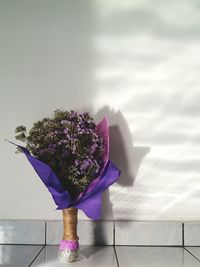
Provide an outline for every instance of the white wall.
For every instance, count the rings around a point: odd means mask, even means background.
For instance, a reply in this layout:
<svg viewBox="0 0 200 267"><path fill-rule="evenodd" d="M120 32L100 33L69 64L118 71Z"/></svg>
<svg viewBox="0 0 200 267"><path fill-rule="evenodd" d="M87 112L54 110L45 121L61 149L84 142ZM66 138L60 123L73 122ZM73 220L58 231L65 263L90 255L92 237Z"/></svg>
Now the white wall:
<svg viewBox="0 0 200 267"><path fill-rule="evenodd" d="M88 110L94 113L97 123L105 114L109 114L111 146L110 159L123 170L120 179L103 194L102 219L165 220L200 220L200 91L199 82L200 56L199 52L200 42L200 8L199 1L175 0L176 1L130 0L118 1L110 0L72 1L40 0L25 1L0 0L0 79L1 101L0 105L1 123L1 134L0 219L61 219L61 211L55 211L56 206L51 196L23 154L14 154L15 147L4 141L4 137L14 141L14 130L17 125L25 124L29 130L34 122L52 113L56 108ZM78 218L88 219L81 210Z"/></svg>

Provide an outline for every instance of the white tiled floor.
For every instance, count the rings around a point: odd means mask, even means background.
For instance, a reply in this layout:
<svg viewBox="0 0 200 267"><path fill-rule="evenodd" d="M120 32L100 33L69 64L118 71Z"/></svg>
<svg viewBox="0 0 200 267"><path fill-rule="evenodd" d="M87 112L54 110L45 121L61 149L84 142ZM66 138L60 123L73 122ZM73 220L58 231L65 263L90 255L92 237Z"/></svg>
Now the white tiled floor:
<svg viewBox="0 0 200 267"><path fill-rule="evenodd" d="M80 246L80 252L85 257L79 261L67 264L68 265L70 265L74 267L105 267L109 266L110 267L117 267L117 263L115 255L115 252L112 246L93 246L84 245ZM58 249L58 245L47 245L36 260L31 266L39 266L52 267L56 267L63 266L63 264L59 263L57 256Z"/></svg>
<svg viewBox="0 0 200 267"><path fill-rule="evenodd" d="M0 266L6 266L13 267L17 266L24 267L30 266L30 265L38 255L44 246L40 245L0 245Z"/></svg>
<svg viewBox="0 0 200 267"><path fill-rule="evenodd" d="M98 246L80 245L80 253L84 256L81 260L76 262L67 264L67 265L59 263L57 256L58 249L58 245L48 245L44 246L38 245L0 245L0 266L6 266L13 267L18 266L23 267L27 266L54 267L64 266L83 267L94 267L92 266L101 267L141 267L195 267L200 266L200 247L186 247L185 249L181 247L170 247L136 246Z"/></svg>
<svg viewBox="0 0 200 267"><path fill-rule="evenodd" d="M200 261L194 257L183 248L181 247L148 247L140 246L142 247L124 246L116 246L117 255L119 262L119 266L128 267L170 267L195 267L200 266Z"/></svg>
<svg viewBox="0 0 200 267"><path fill-rule="evenodd" d="M200 247L194 247L196 246L190 247L191 246L186 246L185 249L195 257L199 260L200 260Z"/></svg>

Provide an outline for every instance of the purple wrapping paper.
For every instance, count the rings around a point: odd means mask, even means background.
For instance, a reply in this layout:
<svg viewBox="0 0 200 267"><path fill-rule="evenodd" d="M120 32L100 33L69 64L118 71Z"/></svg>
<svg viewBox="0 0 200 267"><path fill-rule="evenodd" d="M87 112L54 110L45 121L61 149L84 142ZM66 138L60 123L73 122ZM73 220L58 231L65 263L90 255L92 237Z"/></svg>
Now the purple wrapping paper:
<svg viewBox="0 0 200 267"><path fill-rule="evenodd" d="M61 210L65 208L74 207L80 209L84 212L86 216L94 220L101 219L102 193L119 178L121 171L108 159L109 155L109 143L108 120L105 116L97 126L98 135L104 139L105 143L104 148L103 163L103 167L98 177L90 183L86 189L78 195L76 199L72 200L68 192L63 189L57 176L53 171L49 165L39 160L35 157L30 154L29 150L22 146L14 143L8 140L7 141L15 145L23 152L34 169L53 197L54 201L57 206L56 210Z"/></svg>

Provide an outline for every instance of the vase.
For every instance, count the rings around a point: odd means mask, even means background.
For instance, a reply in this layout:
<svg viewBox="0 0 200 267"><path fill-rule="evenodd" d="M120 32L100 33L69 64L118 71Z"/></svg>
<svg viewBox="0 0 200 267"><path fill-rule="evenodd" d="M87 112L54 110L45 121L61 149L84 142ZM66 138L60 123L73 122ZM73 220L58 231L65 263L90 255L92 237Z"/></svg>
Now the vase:
<svg viewBox="0 0 200 267"><path fill-rule="evenodd" d="M78 218L77 220L78 214L78 209L73 207L71 207L62 210L63 220L63 234L62 239L59 246L58 253L58 257L59 259L62 263L71 262L78 260L79 252L79 238L77 234L77 230Z"/></svg>

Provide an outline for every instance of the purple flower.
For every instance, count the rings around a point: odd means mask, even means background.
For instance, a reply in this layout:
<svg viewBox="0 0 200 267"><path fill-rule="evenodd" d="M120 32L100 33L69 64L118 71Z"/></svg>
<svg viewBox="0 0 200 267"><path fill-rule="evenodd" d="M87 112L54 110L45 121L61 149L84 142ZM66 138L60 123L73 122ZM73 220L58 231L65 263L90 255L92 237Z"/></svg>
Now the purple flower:
<svg viewBox="0 0 200 267"><path fill-rule="evenodd" d="M80 168L82 170L86 170L90 164L91 162L91 160L89 159L85 160L84 160Z"/></svg>
<svg viewBox="0 0 200 267"><path fill-rule="evenodd" d="M90 149L90 153L93 154L95 153L93 152L95 152L97 147L99 146L95 143L95 144L92 145Z"/></svg>
<svg viewBox="0 0 200 267"><path fill-rule="evenodd" d="M47 154L51 154L51 155L55 153L56 150L53 148L46 148L44 149L43 149L39 152L41 156L42 155Z"/></svg>
<svg viewBox="0 0 200 267"><path fill-rule="evenodd" d="M54 144L50 143L48 146L48 148L56 148L56 144Z"/></svg>
<svg viewBox="0 0 200 267"><path fill-rule="evenodd" d="M79 165L80 162L77 158L75 161L75 165Z"/></svg>
<svg viewBox="0 0 200 267"><path fill-rule="evenodd" d="M64 149L61 155L63 157L64 157L68 155L68 151L65 149Z"/></svg>

